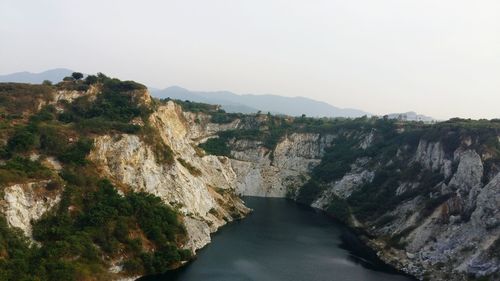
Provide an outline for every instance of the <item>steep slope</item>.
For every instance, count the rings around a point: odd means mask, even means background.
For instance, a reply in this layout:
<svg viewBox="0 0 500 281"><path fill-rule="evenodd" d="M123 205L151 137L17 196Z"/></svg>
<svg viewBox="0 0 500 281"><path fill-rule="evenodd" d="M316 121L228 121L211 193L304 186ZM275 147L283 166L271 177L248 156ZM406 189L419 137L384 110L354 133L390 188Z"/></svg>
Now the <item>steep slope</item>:
<svg viewBox="0 0 500 281"><path fill-rule="evenodd" d="M0 262L0 274L2 281L36 276L42 280L108 280L133 275L158 273L177 266L190 259L195 251L210 242L210 234L226 223L244 216L250 211L234 193L236 176L227 157L204 156L194 141L236 124L207 124L211 116L183 112L180 106L172 102L162 103L152 100L144 86L130 81L121 81L100 75L81 80L61 83L55 86L16 84L0 84L2 120L1 140L0 185L2 192L0 230L0 242L3 258ZM24 269L15 271L16 263L25 263Z"/></svg>
<svg viewBox="0 0 500 281"><path fill-rule="evenodd" d="M181 213L186 215L184 222L190 239L186 246L193 250L197 250L210 242L210 234L226 223L247 213L248 210L239 199L231 195L234 191L236 176L226 157L208 156L200 156L188 135L192 134L187 118L196 118L196 116L184 115L179 105L169 101L166 105L159 105L155 112L149 117L149 121L153 128L158 131L162 141L172 149L174 155L178 157L172 164L166 165L159 163L152 149L148 148L148 144L135 135L124 134L112 136L106 135L95 138L94 143L94 148L90 153L89 158L105 176L129 187L134 191L144 191L159 197L165 202L172 206L176 206ZM196 136L204 136L205 132L199 131Z"/></svg>
<svg viewBox="0 0 500 281"><path fill-rule="evenodd" d="M398 268L423 279L438 280L467 280L474 277L497 280L500 268L499 250L500 238L499 200L500 196L500 125L494 121L478 121L454 120L434 125L425 125L418 123L402 123L393 120L373 119L360 119L328 126L315 124L302 127L291 124L283 131L278 132L281 136L274 146L266 145L266 136L272 135L277 127L259 124L266 133L255 140L244 133L220 134L219 139L226 141L238 179L238 192L245 195L289 197L301 202L323 210L340 220L359 230L360 234L370 246L377 250L382 259Z"/></svg>
<svg viewBox="0 0 500 281"><path fill-rule="evenodd" d="M500 268L500 124L498 120L478 121L456 119L436 124L427 124L379 118L331 119L298 118L265 114L229 114L215 106L190 102L152 99L144 86L131 81L121 81L101 75L54 85L0 84L0 198L0 276L3 281L36 276L42 280L107 280L160 272L183 265L195 251L210 242L210 234L226 223L245 216L249 211L237 195L284 197L321 209L354 228L369 246L386 262L421 279L440 280L498 280Z"/></svg>

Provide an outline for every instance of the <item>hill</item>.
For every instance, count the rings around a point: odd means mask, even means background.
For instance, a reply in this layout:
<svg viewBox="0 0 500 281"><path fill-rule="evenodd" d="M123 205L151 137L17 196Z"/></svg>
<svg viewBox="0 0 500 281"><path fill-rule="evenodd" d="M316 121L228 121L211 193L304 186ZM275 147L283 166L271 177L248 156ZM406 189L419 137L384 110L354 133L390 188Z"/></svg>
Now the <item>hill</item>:
<svg viewBox="0 0 500 281"><path fill-rule="evenodd" d="M361 110L335 107L327 103L303 97L287 97L275 95L258 95L250 94L240 95L227 91L206 92L198 91L191 91L177 86L173 86L160 90L151 89L151 92L154 97L187 100L212 104L220 104L224 110L231 113L237 112L241 113L270 112L276 114L282 114L294 116L301 116L302 114L313 117L359 117L371 114Z"/></svg>
<svg viewBox="0 0 500 281"><path fill-rule="evenodd" d="M70 75L73 71L69 69L61 68L55 68L57 69L52 69L38 73L27 72L27 71L22 72L18 72L4 75L0 75L0 82L13 82L20 83L39 84L46 80L51 81L55 83L59 82L65 77Z"/></svg>

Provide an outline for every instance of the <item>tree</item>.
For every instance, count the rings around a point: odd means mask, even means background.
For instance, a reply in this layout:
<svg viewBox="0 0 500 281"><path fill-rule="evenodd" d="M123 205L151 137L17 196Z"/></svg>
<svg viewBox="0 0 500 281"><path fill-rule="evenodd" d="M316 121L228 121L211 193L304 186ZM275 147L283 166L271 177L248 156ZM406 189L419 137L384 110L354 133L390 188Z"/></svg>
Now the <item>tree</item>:
<svg viewBox="0 0 500 281"><path fill-rule="evenodd" d="M71 76L76 80L79 80L83 78L83 74L79 72L73 72Z"/></svg>
<svg viewBox="0 0 500 281"><path fill-rule="evenodd" d="M32 148L35 144L35 135L28 130L24 128L15 132L13 136L8 140L7 145L7 146L10 151L23 152L28 150Z"/></svg>
<svg viewBox="0 0 500 281"><path fill-rule="evenodd" d="M53 83L49 80L45 80L42 82L42 86L43 85L51 86L52 84Z"/></svg>
<svg viewBox="0 0 500 281"><path fill-rule="evenodd" d="M85 79L85 83L89 85L91 85L97 83L98 79L98 77L94 75L88 75Z"/></svg>
<svg viewBox="0 0 500 281"><path fill-rule="evenodd" d="M104 82L104 81L109 79L106 75L100 72L98 72L97 75L98 79L100 82Z"/></svg>

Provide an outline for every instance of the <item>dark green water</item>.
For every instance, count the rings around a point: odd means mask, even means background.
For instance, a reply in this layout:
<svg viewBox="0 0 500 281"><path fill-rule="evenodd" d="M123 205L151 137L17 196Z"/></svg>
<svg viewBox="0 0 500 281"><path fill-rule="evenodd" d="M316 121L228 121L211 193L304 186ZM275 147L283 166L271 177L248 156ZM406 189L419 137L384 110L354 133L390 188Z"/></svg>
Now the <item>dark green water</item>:
<svg viewBox="0 0 500 281"><path fill-rule="evenodd" d="M197 259L179 270L163 275L141 278L141 281L151 281L168 280L191 281L205 280L214 281L281 281L406 281L414 280L394 272L370 256L369 252L360 246L352 233L323 214L285 199L253 198L243 198L248 206L254 209L253 213L243 220L225 226L214 236L212 243L200 251Z"/></svg>

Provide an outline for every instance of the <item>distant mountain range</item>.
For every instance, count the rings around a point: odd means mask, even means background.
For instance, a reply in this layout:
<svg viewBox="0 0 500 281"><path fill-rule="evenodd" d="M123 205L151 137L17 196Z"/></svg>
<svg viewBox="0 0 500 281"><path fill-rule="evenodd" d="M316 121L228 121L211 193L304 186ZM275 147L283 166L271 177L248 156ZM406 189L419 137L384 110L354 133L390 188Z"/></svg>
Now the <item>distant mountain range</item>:
<svg viewBox="0 0 500 281"><path fill-rule="evenodd" d="M60 82L64 77L69 76L74 72L69 69L61 68L53 69L38 73L24 72L20 72L4 75L0 75L0 82L13 82L22 83L39 84L43 82L44 80L48 80L54 83Z"/></svg>
<svg viewBox="0 0 500 281"><path fill-rule="evenodd" d="M260 111L265 113L270 112L274 114L284 114L294 116L299 116L303 114L310 117L349 117L354 118L366 115L371 116L372 114L361 110L348 108L341 108L333 106L327 103L303 97L287 97L275 95L259 95L249 94L241 95L226 91L205 92L201 91L191 91L181 87L174 86L163 89L150 88L151 93L154 97L161 98L168 98L213 104L219 104L227 112L254 113ZM64 68L57 68L38 73L24 72L20 72L4 75L0 75L0 82L11 82L39 84L48 79L54 83L60 82L65 77L70 75L75 71ZM429 122L434 120L433 118L410 111L405 113L398 113L388 114L388 118L412 121L420 121Z"/></svg>
<svg viewBox="0 0 500 281"><path fill-rule="evenodd" d="M371 114L361 110L346 108L338 108L327 103L303 97L288 97L273 95L256 95L250 94L240 95L227 91L205 92L191 91L177 86L173 86L162 90L154 89L150 89L153 96L160 98L168 98L215 104L220 104L225 111L231 112L254 113L260 111L265 113L270 112L274 114L284 114L294 116L299 116L303 114L312 117L358 117Z"/></svg>

